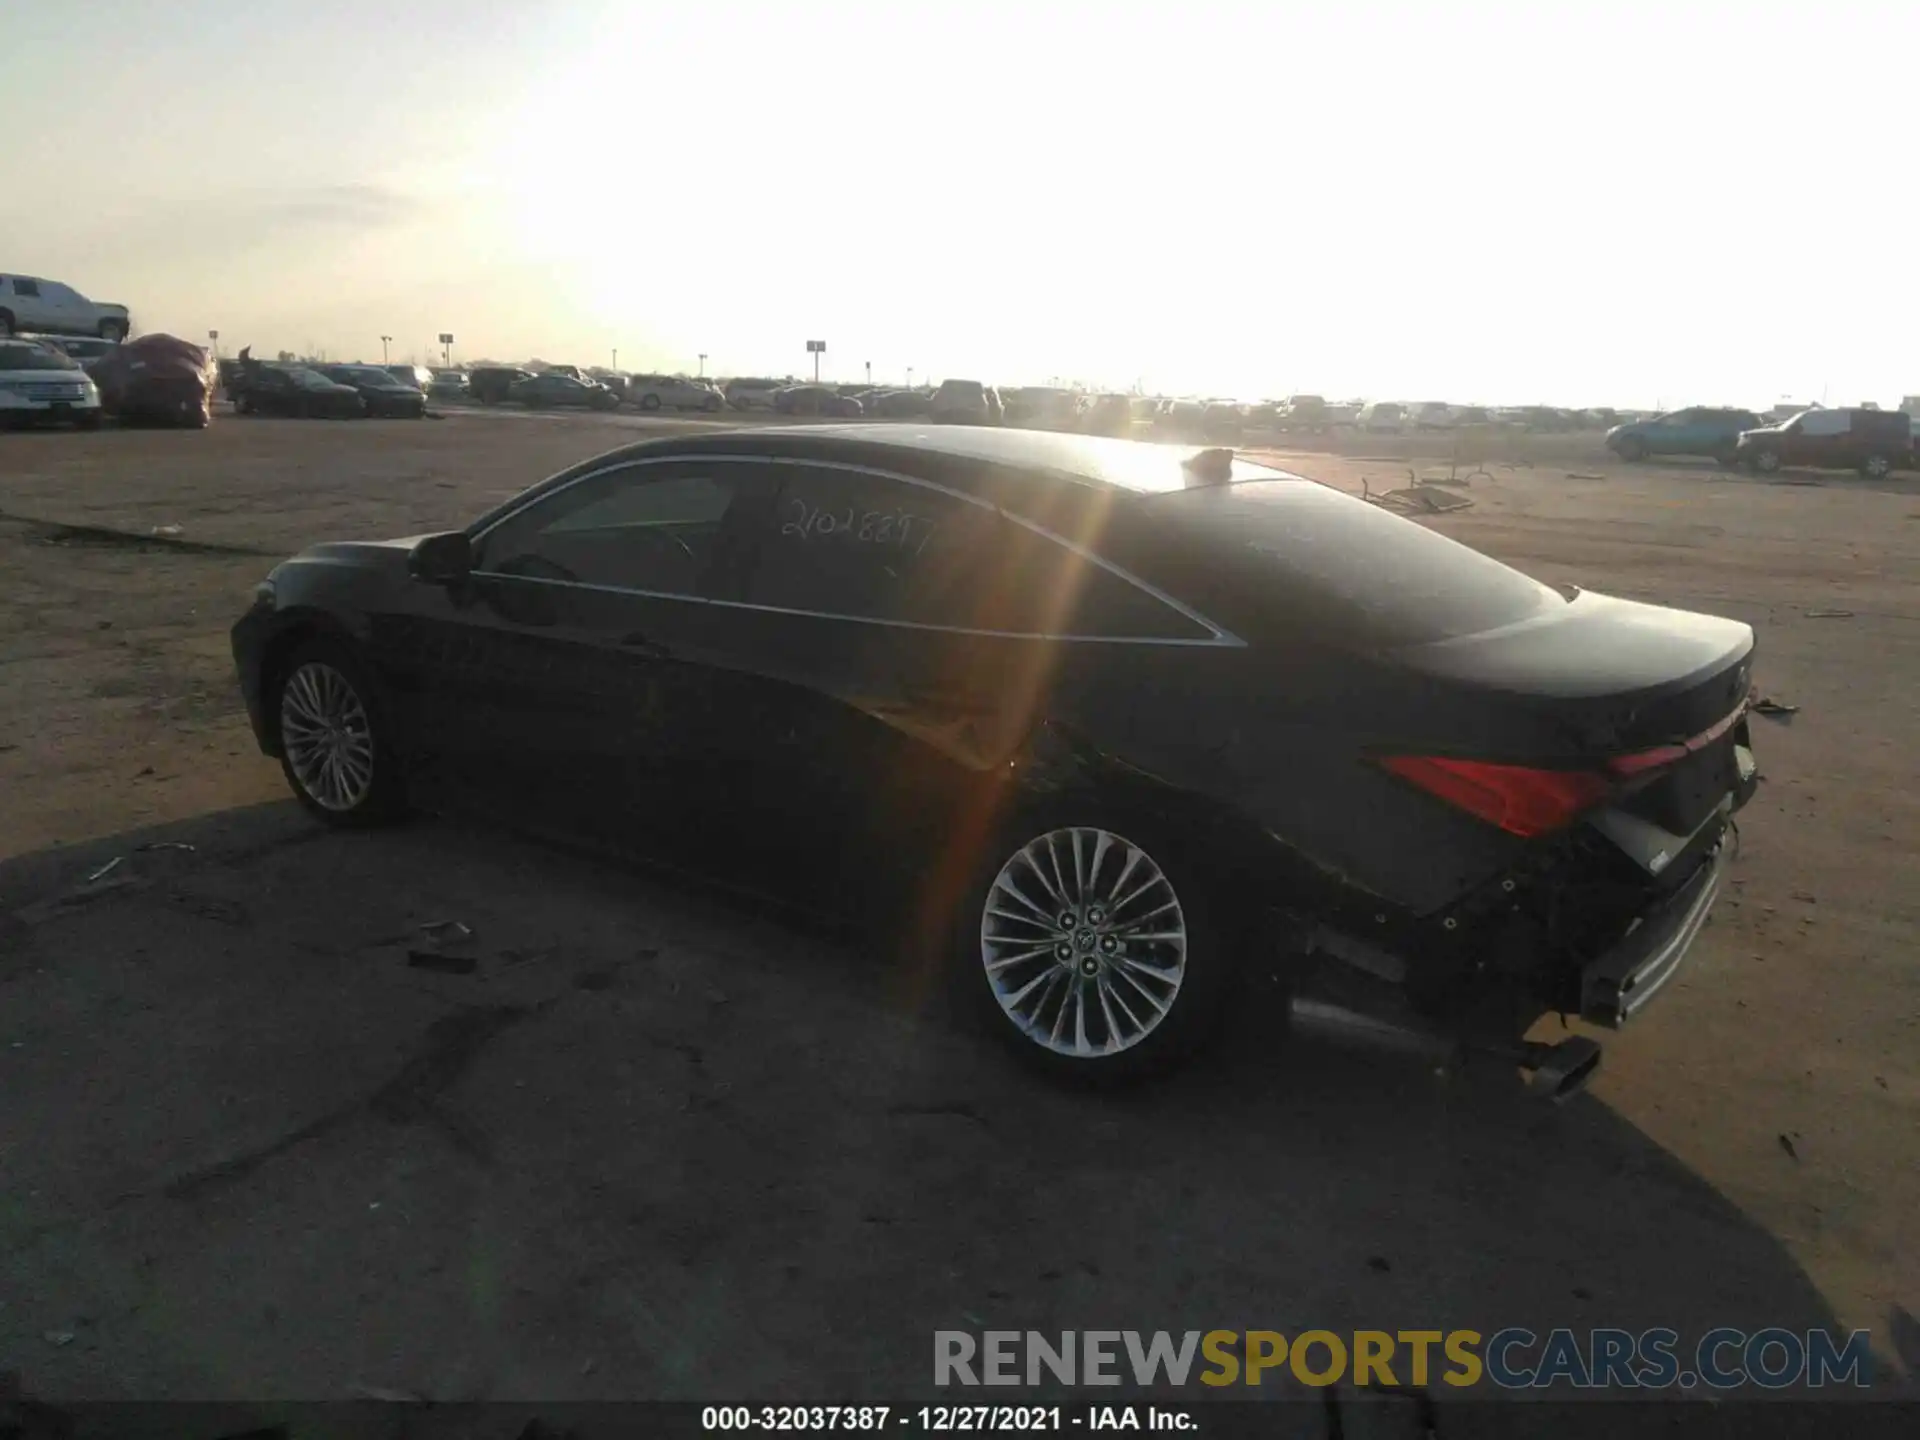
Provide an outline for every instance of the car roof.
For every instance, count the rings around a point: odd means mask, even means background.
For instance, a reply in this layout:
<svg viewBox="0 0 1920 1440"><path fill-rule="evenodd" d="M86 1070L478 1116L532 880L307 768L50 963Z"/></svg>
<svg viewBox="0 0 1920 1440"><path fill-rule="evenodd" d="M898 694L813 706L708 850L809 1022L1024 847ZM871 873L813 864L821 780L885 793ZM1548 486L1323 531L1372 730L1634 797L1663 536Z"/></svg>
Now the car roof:
<svg viewBox="0 0 1920 1440"><path fill-rule="evenodd" d="M588 465L601 469L631 456L679 454L769 454L850 464L909 465L915 458L979 463L1142 495L1174 491L1187 485L1182 464L1207 446L1147 442L1011 428L868 422L765 427L711 432L646 442L598 457ZM1234 457L1234 480L1299 479L1291 473Z"/></svg>

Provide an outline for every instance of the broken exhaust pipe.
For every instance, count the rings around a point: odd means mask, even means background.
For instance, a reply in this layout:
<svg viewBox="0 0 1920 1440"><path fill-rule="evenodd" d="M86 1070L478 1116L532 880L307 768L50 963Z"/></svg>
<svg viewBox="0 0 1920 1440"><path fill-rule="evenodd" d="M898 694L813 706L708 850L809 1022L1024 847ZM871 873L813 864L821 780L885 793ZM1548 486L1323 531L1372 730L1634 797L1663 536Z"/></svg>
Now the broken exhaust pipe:
<svg viewBox="0 0 1920 1440"><path fill-rule="evenodd" d="M1602 1053L1598 1043L1577 1035L1552 1044L1525 1042L1503 1045L1467 1041L1411 1020L1392 1018L1298 995L1290 1001L1289 1014L1296 1027L1334 1039L1412 1055L1436 1064L1450 1065L1469 1052L1508 1061L1528 1073L1528 1089L1556 1103L1562 1103L1585 1088L1598 1070Z"/></svg>

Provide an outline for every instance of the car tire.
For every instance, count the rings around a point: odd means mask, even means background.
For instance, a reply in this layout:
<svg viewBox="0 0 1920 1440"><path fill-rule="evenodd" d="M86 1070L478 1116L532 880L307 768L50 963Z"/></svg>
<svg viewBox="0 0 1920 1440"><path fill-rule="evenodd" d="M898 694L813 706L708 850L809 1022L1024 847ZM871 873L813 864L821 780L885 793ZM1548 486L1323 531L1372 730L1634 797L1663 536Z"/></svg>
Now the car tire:
<svg viewBox="0 0 1920 1440"><path fill-rule="evenodd" d="M1620 441L1616 451L1622 460L1628 463L1637 463L1647 459L1648 449L1644 441L1633 437L1629 437Z"/></svg>
<svg viewBox="0 0 1920 1440"><path fill-rule="evenodd" d="M714 412L720 410L722 403L719 396L710 396L703 403L701 408L707 412Z"/></svg>
<svg viewBox="0 0 1920 1440"><path fill-rule="evenodd" d="M976 880L956 910L949 962L961 1005L1023 1061L1064 1080L1099 1085L1130 1083L1160 1073L1190 1056L1215 1029L1235 969L1230 927L1206 889L1205 872L1159 821L1122 807L1064 800L1021 811L987 847Z"/></svg>
<svg viewBox="0 0 1920 1440"><path fill-rule="evenodd" d="M650 393L642 396L638 403L638 408L644 411L658 411L661 407L661 401L659 395Z"/></svg>
<svg viewBox="0 0 1920 1440"><path fill-rule="evenodd" d="M1760 449L1752 456L1752 465L1756 472L1770 474L1778 472L1781 467L1781 457L1777 451L1770 449Z"/></svg>
<svg viewBox="0 0 1920 1440"><path fill-rule="evenodd" d="M1862 476L1871 479L1883 479L1891 473L1892 463L1887 457L1880 455L1869 455L1862 460L1859 468Z"/></svg>
<svg viewBox="0 0 1920 1440"><path fill-rule="evenodd" d="M363 828L394 822L406 811L404 775L388 718L389 709L367 666L347 643L323 638L302 644L277 668L268 699L283 772L297 800L324 823L344 828Z"/></svg>
<svg viewBox="0 0 1920 1440"><path fill-rule="evenodd" d="M86 430L97 430L101 428L103 421L102 413L97 410L77 415L74 422L77 429Z"/></svg>

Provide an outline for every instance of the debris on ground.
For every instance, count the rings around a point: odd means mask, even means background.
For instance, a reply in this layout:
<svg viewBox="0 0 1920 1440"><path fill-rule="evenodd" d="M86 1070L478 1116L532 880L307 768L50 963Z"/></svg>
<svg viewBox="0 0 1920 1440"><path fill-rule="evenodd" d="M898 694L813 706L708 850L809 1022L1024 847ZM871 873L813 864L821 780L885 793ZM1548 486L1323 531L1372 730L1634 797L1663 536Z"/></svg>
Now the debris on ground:
<svg viewBox="0 0 1920 1440"><path fill-rule="evenodd" d="M441 973L465 975L474 973L478 967L478 959L470 955L456 955L437 950L415 950L408 950L408 963L410 967L435 971Z"/></svg>
<svg viewBox="0 0 1920 1440"><path fill-rule="evenodd" d="M116 856L86 877L86 883L93 884L98 882L110 874L124 862L125 856Z"/></svg>
<svg viewBox="0 0 1920 1440"><path fill-rule="evenodd" d="M1565 472L1565 478L1575 480L1587 480L1596 481L1605 480L1606 476L1602 474L1591 472Z"/></svg>
<svg viewBox="0 0 1920 1440"><path fill-rule="evenodd" d="M183 527L177 523L152 527L150 533L155 536L162 537L175 537L183 533Z"/></svg>
<svg viewBox="0 0 1920 1440"><path fill-rule="evenodd" d="M1766 717L1784 718L1798 713L1801 707L1775 700L1769 697L1762 697L1754 702L1752 708L1755 713Z"/></svg>
<svg viewBox="0 0 1920 1440"><path fill-rule="evenodd" d="M1782 1133L1777 1136L1777 1140L1780 1147L1789 1157L1798 1160L1797 1150L1791 1138L1786 1133Z"/></svg>
<svg viewBox="0 0 1920 1440"><path fill-rule="evenodd" d="M458 920L440 920L422 923L417 929L437 944L452 944L473 939L475 933L471 927Z"/></svg>
<svg viewBox="0 0 1920 1440"><path fill-rule="evenodd" d="M198 848L191 843L178 841L158 841L148 842L136 847L138 851L145 852L173 851L188 852L195 852Z"/></svg>
<svg viewBox="0 0 1920 1440"><path fill-rule="evenodd" d="M1836 618L1854 618L1854 612L1844 609L1819 609L1805 611L1805 618L1813 619Z"/></svg>
<svg viewBox="0 0 1920 1440"><path fill-rule="evenodd" d="M42 1337L45 1342L56 1347L64 1347L71 1344L76 1337L74 1332L69 1330L49 1330L42 1333Z"/></svg>
<svg viewBox="0 0 1920 1440"><path fill-rule="evenodd" d="M1469 498L1454 493L1446 487L1428 482L1418 482L1410 486L1374 493L1362 476L1363 500L1401 513L1420 514L1442 513L1470 507L1474 502Z"/></svg>

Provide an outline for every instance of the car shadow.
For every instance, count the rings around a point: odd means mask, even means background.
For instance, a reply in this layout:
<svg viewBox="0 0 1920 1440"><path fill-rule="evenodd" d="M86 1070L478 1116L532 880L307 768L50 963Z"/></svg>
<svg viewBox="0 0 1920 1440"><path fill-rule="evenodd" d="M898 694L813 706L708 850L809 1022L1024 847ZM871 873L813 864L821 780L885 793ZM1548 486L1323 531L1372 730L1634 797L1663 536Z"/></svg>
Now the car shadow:
<svg viewBox="0 0 1920 1440"><path fill-rule="evenodd" d="M0 1217L0 1353L34 1353L35 1392L98 1399L190 1392L204 1398L315 1397L378 1357L376 1383L443 1398L828 1398L929 1395L934 1331L1112 1329L1676 1329L1833 1326L1830 1308L1782 1244L1596 1097L1547 1106L1505 1076L1438 1078L1419 1066L1289 1037L1279 979L1261 968L1212 1054L1153 1085L1102 1094L1041 1079L940 1009L935 977L765 908L481 827L431 820L384 832L330 833L289 803L238 809L0 864L0 1142L16 1201Z"/></svg>

